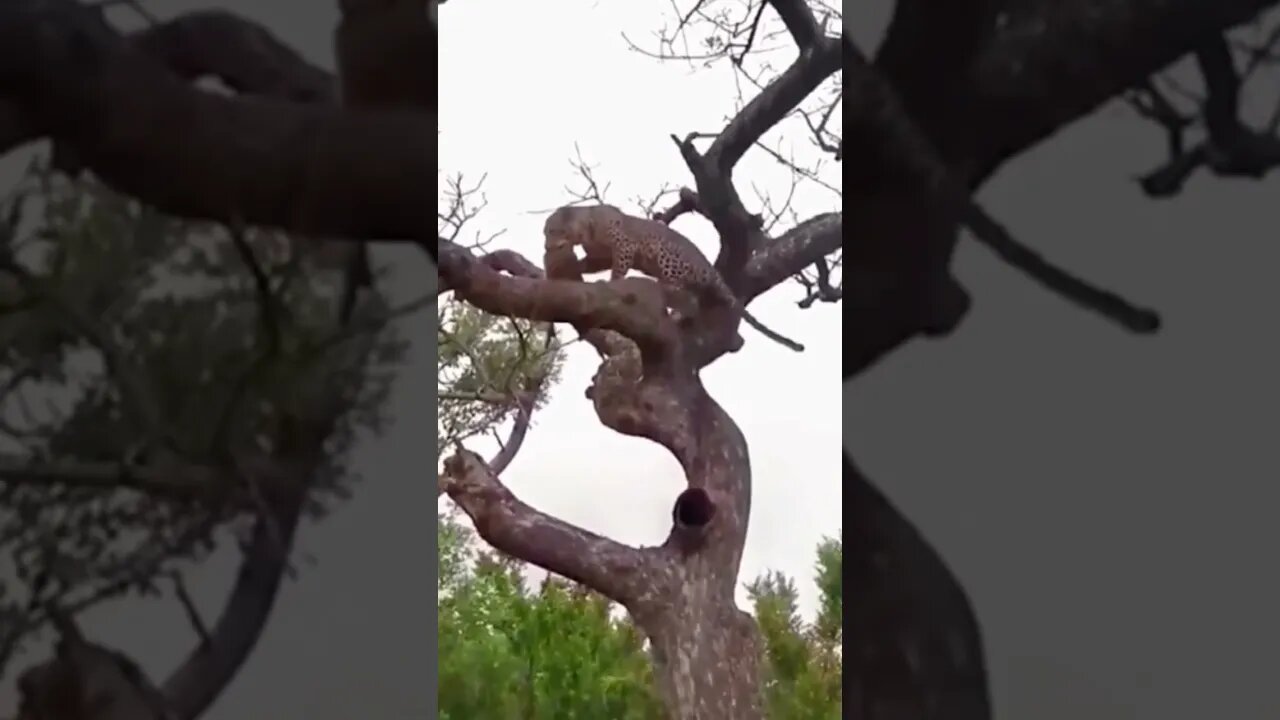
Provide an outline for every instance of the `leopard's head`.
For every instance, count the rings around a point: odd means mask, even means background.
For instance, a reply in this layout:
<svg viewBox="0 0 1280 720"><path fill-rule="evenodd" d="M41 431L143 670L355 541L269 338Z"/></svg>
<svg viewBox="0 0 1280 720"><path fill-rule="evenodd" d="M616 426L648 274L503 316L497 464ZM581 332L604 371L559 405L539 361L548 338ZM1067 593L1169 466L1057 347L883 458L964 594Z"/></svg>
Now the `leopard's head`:
<svg viewBox="0 0 1280 720"><path fill-rule="evenodd" d="M589 229L590 218L586 208L565 206L557 209L548 216L544 224L544 233L545 249L552 251L583 244Z"/></svg>

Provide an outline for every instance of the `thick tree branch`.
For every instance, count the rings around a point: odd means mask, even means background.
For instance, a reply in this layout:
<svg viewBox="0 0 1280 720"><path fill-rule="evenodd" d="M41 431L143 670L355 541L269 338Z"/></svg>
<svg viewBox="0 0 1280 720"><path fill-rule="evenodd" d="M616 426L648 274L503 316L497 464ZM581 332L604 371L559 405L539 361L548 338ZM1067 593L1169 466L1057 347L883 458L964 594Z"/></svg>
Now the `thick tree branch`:
<svg viewBox="0 0 1280 720"><path fill-rule="evenodd" d="M1006 0L897 0L888 30L875 59L875 66L897 90L899 101L924 133L934 141L934 146L948 165L967 160L962 154L952 155L952 150L969 147L975 136L986 133L986 129L955 121L949 110L968 101L969 71L975 58L1000 27L1000 13L1011 3Z"/></svg>
<svg viewBox="0 0 1280 720"><path fill-rule="evenodd" d="M434 136L429 113L360 112L260 98L219 96L195 88L104 23L97 13L69 0L24 0L0 6L0 108L17 114L75 153L77 160L122 193L129 194L169 214L228 222L238 217L248 223L278 227L304 235L426 243L432 216L421 199L421 188L434 186Z"/></svg>
<svg viewBox="0 0 1280 720"><path fill-rule="evenodd" d="M816 215L803 221L767 243L753 254L745 269L742 293L748 299L756 297L841 248L843 243L842 213L834 212Z"/></svg>
<svg viewBox="0 0 1280 720"><path fill-rule="evenodd" d="M479 535L498 550L584 585L626 606L634 606L650 586L651 556L640 550L597 535L537 511L521 501L498 479L480 457L469 451L462 450L445 462L445 474L441 479L445 491L471 518Z"/></svg>
<svg viewBox="0 0 1280 720"><path fill-rule="evenodd" d="M444 238L438 238L439 245L450 248L449 256L457 255L466 263L475 263L489 270L517 277L533 279L541 279L545 277L544 271L522 255L515 251L507 249L496 250L477 257L452 241ZM437 286L437 296L455 289L450 276L441 276ZM461 269L469 266L460 264Z"/></svg>
<svg viewBox="0 0 1280 720"><path fill-rule="evenodd" d="M771 82L739 111L719 134L705 155L705 161L727 177L740 159L762 136L779 123L827 79L840 70L839 38L818 35L816 23L803 0L770 0L774 7L798 4L807 15L812 30L805 32L806 40L800 47L800 53L796 61ZM705 191L699 186L699 193L705 196Z"/></svg>
<svg viewBox="0 0 1280 720"><path fill-rule="evenodd" d="M263 96L303 103L326 104L336 103L337 84L331 74L309 62L265 28L227 11L205 10L186 14L135 33L129 38L138 48L160 60L169 70L189 82L213 76L238 94Z"/></svg>
<svg viewBox="0 0 1280 720"><path fill-rule="evenodd" d="M614 330L634 340L646 355L664 355L674 345L677 331L667 314L663 291L656 282L645 278L626 278L615 281L588 283L566 280L544 279L540 271L533 275L528 270L534 266L514 252L505 251L478 258L468 249L441 239L440 273L441 287L451 290L474 307L499 315L533 320L568 323L575 326ZM518 274L504 274L500 269L515 270Z"/></svg>
<svg viewBox="0 0 1280 720"><path fill-rule="evenodd" d="M1200 45L1195 52L1196 59L1205 79L1208 90L1208 97L1205 107L1205 121L1210 136L1219 140L1228 142L1242 129L1238 116L1240 105L1240 78L1234 66L1232 55L1224 37L1215 33L1211 38Z"/></svg>

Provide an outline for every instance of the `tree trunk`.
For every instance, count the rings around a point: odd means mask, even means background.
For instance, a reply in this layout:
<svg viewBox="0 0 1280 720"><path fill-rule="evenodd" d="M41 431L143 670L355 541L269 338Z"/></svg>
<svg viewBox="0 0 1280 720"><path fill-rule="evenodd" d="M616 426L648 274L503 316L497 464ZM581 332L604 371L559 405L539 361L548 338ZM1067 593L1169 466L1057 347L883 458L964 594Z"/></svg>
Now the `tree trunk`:
<svg viewBox="0 0 1280 720"><path fill-rule="evenodd" d="M673 451L685 471L689 487L675 499L672 531L658 552L665 556L663 577L656 590L630 607L633 617L649 636L657 683L671 720L764 720L761 667L763 646L754 617L736 607L735 596L751 501L751 471L746 440L734 421L708 394L697 379L664 385L669 398L679 398L678 408L669 406L666 427L679 431L657 439ZM597 403L602 419L611 426L617 425L609 410ZM640 386L656 382L647 378Z"/></svg>
<svg viewBox="0 0 1280 720"><path fill-rule="evenodd" d="M655 676L671 720L764 720L764 706L761 688L760 661L763 648L754 618L727 602L701 597L695 586L690 586L673 607L649 624L655 628L650 633Z"/></svg>

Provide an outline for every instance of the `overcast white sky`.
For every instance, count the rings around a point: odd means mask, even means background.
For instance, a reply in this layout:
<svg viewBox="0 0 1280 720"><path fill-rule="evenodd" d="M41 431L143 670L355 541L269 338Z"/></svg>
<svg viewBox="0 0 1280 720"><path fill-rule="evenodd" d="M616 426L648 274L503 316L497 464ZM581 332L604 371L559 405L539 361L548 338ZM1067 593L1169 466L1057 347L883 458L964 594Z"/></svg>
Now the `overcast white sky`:
<svg viewBox="0 0 1280 720"><path fill-rule="evenodd" d="M476 231L508 231L494 245L513 248L540 262L545 211L569 200L563 186L581 186L571 162L576 144L601 183L611 183L605 199L627 209L635 196L652 196L665 184L693 184L669 135L720 129L734 108L735 86L729 65L695 71L686 63L663 63L628 49L623 33L640 47L657 49L652 37L666 19L653 4L572 1L549 4L510 3L497 24L487 3L452 2L441 12L450 31L442 34L441 57L465 71L440 74L440 168L478 179L485 172L489 207L477 222ZM749 442L756 491L741 577L745 583L765 569L780 569L797 578L804 612L814 610L813 568L817 543L841 530L839 454L842 409L836 387L840 362L840 309L838 304L799 310L800 287L784 284L750 306L755 317L806 345L804 354L786 350L744 325L745 348L713 364L703 375L711 392L741 426ZM576 344L562 382L505 479L518 495L544 510L631 544L659 544L669 531L671 505L684 483L676 462L658 444L619 435L601 426L583 392L600 361L590 346ZM748 202L753 202L753 186L782 200L790 188L789 175L764 153L756 150L736 169L737 184ZM798 189L792 206L802 217L839 208L840 196L815 185ZM708 221L687 215L674 224L714 258L716 239ZM806 134L792 133L796 152L808 152ZM792 58L793 47L773 55L777 68ZM839 187L839 168L833 163L824 178ZM779 130L765 140L789 137Z"/></svg>

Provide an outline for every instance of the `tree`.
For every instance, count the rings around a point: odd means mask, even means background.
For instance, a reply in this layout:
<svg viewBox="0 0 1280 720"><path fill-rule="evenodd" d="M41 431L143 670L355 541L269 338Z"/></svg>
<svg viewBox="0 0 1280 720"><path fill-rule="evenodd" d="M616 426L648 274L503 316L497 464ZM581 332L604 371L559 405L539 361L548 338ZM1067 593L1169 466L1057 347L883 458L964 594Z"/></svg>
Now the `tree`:
<svg viewBox="0 0 1280 720"><path fill-rule="evenodd" d="M859 67L863 102L854 103L858 166L851 169L855 190L850 210L860 218L853 286L870 290L846 300L845 380L855 378L916 336L937 334L918 319L920 305L940 296L936 272L947 267L961 229L1047 289L1133 333L1158 332L1159 315L1057 267L1015 238L970 198L1002 165L1111 101L1122 98L1169 133L1170 161L1141 179L1142 188L1152 197L1168 197L1195 170L1205 168L1220 176L1257 177L1274 164L1269 122L1260 133L1239 119L1239 81L1268 62L1271 42L1222 40L1240 24L1273 21L1270 2L1129 3L1108 8L1086 3L1069 8L1041 3L934 4L900 0L873 61L869 61L849 42L847 62ZM846 454L846 526L852 529L855 551L845 580L856 589L847 621L860 650L853 658L847 700L870 716L928 717L940 707L959 720L991 717L981 637L968 597L932 547ZM1177 98L1179 84L1161 77L1188 54L1207 91L1204 97ZM890 292L862 281L887 275L901 280ZM1199 127L1204 137L1194 143L1185 138Z"/></svg>
<svg viewBox="0 0 1280 720"><path fill-rule="evenodd" d="M635 278L586 286L545 275L509 253L480 254L448 241L429 242L421 189L428 186L429 131L426 114L347 112L333 105L330 79L239 18L203 12L127 37L72 0L19 0L0 9L0 148L50 137L63 169L88 170L113 188L171 216L280 228L305 237L414 242L438 258L441 286L486 313L575 326L608 357L594 399L604 425L659 442L683 460L691 486L676 502L671 540L660 548L630 549L543 516L514 499L481 459L464 451L451 458L445 485L490 544L621 600L655 642L667 702L678 717L759 717L758 672L738 659L759 657L758 630L731 600L751 489L744 440L699 384L695 373L724 351L714 340L737 319L711 316L687 328L672 327L655 284ZM724 246L716 264L744 303L843 249L843 209L802 220L778 235L766 236L732 184L731 171L742 155L832 74L856 94L843 108L853 127L852 152L827 140L839 158L854 157L843 182L852 180L853 294L848 298L815 268L806 280L846 304L845 378L856 376L912 338L945 336L960 324L970 304L948 268L960 227L1054 291L1140 333L1157 329L1158 317L1049 264L1011 236L970 197L1002 164L1133 87L1137 104L1179 129L1202 117L1207 138L1189 147L1172 141L1177 169L1148 182L1149 192L1165 194L1197 167L1225 175L1259 175L1273 163L1269 143L1238 120L1239 76L1213 39L1272 7L1266 0L1198 0L1101 3L897 1L886 39L870 60L847 35L829 36L809 8L796 0L769 0L765 9L780 19L799 52L790 67L766 81L703 152L689 138L677 141L695 184L687 202L712 220ZM846 575L858 592L849 612L857 648L849 702L868 715L927 716L937 707L960 719L990 717L980 636L965 593L929 545L846 456L846 494L855 551ZM1144 85L1161 70L1194 52L1210 91L1203 107L1171 114ZM724 57L755 41L753 12L732 42L720 44ZM191 80L219 76L233 94L204 93ZM634 363L625 339L638 346L643 375L635 383ZM718 21L707 3L697 15Z"/></svg>
<svg viewBox="0 0 1280 720"><path fill-rule="evenodd" d="M610 601L588 590L551 575L536 593L528 589L520 563L476 549L469 529L449 515L440 515L438 546L441 560L439 622L439 680L440 713L442 718L628 718L646 720L664 718L641 633ZM782 573L765 573L748 586L755 615L761 625L766 649L768 717L774 720L827 720L841 717L839 540L828 540L817 549L821 608L813 623L805 623L798 615L794 582Z"/></svg>
<svg viewBox="0 0 1280 720"><path fill-rule="evenodd" d="M131 661L88 641L76 627L75 616L97 605L129 596L167 596L185 605L200 644L158 691L172 697L175 711L195 718L214 700L255 645L289 563L294 532L303 515L319 516L354 487L345 459L357 432L380 428L381 406L402 345L385 326L394 314L375 295L346 323L335 322L334 278L314 267L309 245L292 246L278 234L234 230L231 242L204 223L186 223L166 218L89 180L69 181L38 164L10 198L0 257L3 393L0 397L0 436L8 447L0 457L0 541L13 559L17 582L1 584L0 667L50 623L80 653L87 672L128 681ZM238 542L244 547L240 576L217 623L208 628L188 599L182 578L193 565ZM61 651L57 659L23 675L24 700L36 718L70 690L49 679L68 656Z"/></svg>
<svg viewBox="0 0 1280 720"><path fill-rule="evenodd" d="M0 540L13 559L19 580L0 587L0 667L47 625L60 634L53 659L26 670L19 679L23 717L92 720L199 717L230 682L259 639L289 565L294 532L303 515L318 515L350 493L354 480L345 457L357 432L378 431L389 375L402 347L387 323L426 302L391 309L377 292L360 297L351 314L339 311L350 283L326 261L325 242L305 242L270 228L249 227L233 202L222 206L225 215L178 218L118 192L120 177L94 164L114 149L73 129L75 114L103 103L83 103L93 84L136 71L180 96L193 90L186 82L214 74L244 95L282 93L298 102L332 102L332 81L251 24L219 12L194 15L123 37L103 21L102 9L58 2L7 6L5 41L31 42L33 23L59 26L54 35L84 37L95 50L82 57L61 56L72 108L23 103L37 78L5 61L0 120L5 151L41 136L53 140L52 173L42 166L8 199L0 247L0 367L3 371ZM161 682L153 683L123 654L94 643L81 632L74 617L91 606L127 595L162 593L185 604L197 637L189 656ZM207 626L186 596L182 572L220 547L239 545L244 558L217 621ZM175 61L203 33L232 41L231 54L170 68L155 62L161 55ZM65 52L58 38L46 36L7 59ZM278 87L273 59L283 63L288 89ZM144 113L124 123L149 135ZM195 105L218 95L200 91L185 98Z"/></svg>

